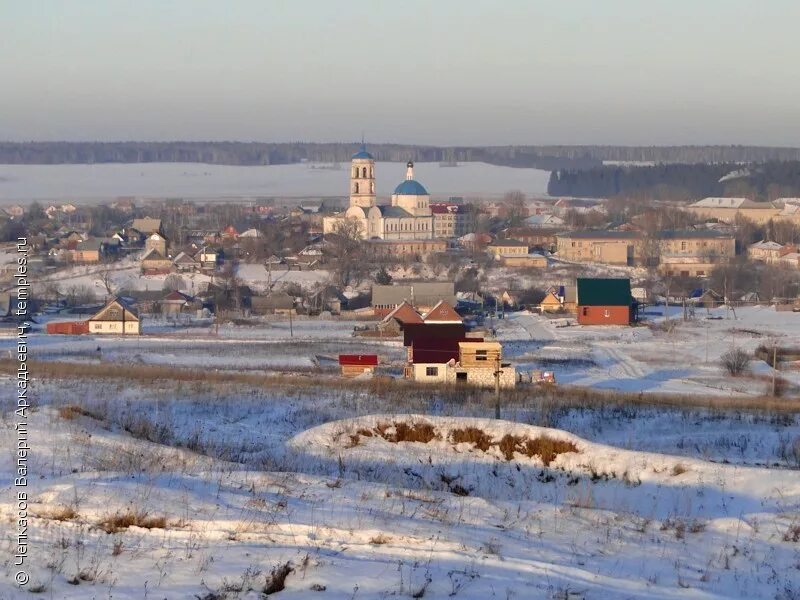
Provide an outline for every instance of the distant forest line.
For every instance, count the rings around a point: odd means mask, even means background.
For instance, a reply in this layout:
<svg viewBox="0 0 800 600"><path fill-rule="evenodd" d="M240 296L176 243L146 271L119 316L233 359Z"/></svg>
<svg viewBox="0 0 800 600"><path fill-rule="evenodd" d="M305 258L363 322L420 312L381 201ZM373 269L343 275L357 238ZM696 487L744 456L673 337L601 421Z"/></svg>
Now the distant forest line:
<svg viewBox="0 0 800 600"><path fill-rule="evenodd" d="M676 164L645 167L624 167L604 166L587 169L571 169L552 171L548 187L548 194L552 196L567 196L609 198L615 197L666 200L693 200L704 197L744 197L759 201L768 201L783 197L800 197L800 161L773 161L745 166L737 163L717 164Z"/></svg>
<svg viewBox="0 0 800 600"><path fill-rule="evenodd" d="M606 161L670 164L709 164L722 165L779 161L800 161L800 148L744 146L582 146L550 145L449 147L437 146L370 143L368 148L378 161L461 162L482 162L502 166L533 168L548 170L578 170L597 169ZM113 163L189 162L230 165L262 165L291 164L306 161L331 163L348 161L360 144L354 143L177 142L0 142L0 164L90 164Z"/></svg>

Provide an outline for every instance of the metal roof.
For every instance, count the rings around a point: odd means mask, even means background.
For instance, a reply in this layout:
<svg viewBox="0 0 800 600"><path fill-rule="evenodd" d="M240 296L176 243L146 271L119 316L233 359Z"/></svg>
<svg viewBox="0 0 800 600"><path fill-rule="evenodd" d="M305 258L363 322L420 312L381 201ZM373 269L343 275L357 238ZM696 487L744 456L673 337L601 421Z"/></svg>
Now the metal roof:
<svg viewBox="0 0 800 600"><path fill-rule="evenodd" d="M633 301L629 279L609 278L577 278L577 305L582 306L630 306Z"/></svg>
<svg viewBox="0 0 800 600"><path fill-rule="evenodd" d="M433 306L442 300L455 306L456 300L453 282L421 282L408 285L380 285L376 284L372 286L372 305L397 305L405 301L412 303L417 306Z"/></svg>
<svg viewBox="0 0 800 600"><path fill-rule="evenodd" d="M381 205L376 207L384 218L411 218L414 216L403 208L398 206Z"/></svg>
<svg viewBox="0 0 800 600"><path fill-rule="evenodd" d="M637 231L624 231L602 230L590 230L588 231L578 231L561 233L555 236L570 239L638 239L642 234Z"/></svg>
<svg viewBox="0 0 800 600"><path fill-rule="evenodd" d="M407 179L399 184L394 190L394 194L399 195L409 195L426 196L430 194L426 190L418 181L411 179Z"/></svg>
<svg viewBox="0 0 800 600"><path fill-rule="evenodd" d="M374 160L374 157L370 153L366 151L365 145L362 145L359 150L359 151L352 155L351 159L363 159Z"/></svg>

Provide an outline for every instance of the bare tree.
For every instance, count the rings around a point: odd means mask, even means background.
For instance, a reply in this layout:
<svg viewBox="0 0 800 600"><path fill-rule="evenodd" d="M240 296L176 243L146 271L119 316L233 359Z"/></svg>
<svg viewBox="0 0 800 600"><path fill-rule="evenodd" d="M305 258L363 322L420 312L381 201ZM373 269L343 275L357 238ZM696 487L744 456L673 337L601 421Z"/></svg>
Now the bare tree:
<svg viewBox="0 0 800 600"><path fill-rule="evenodd" d="M186 288L185 279L174 273L167 276L164 281L162 289L169 292L181 290Z"/></svg>
<svg viewBox="0 0 800 600"><path fill-rule="evenodd" d="M504 194L503 201L506 207L508 226L513 227L523 224L524 220L528 215L526 204L526 196L519 190L512 190Z"/></svg>
<svg viewBox="0 0 800 600"><path fill-rule="evenodd" d="M351 283L360 281L369 270L369 266L363 255L362 240L363 229L360 222L356 219L344 219L336 224L333 234L326 237L327 243L324 252L335 273L337 284L343 287Z"/></svg>
<svg viewBox="0 0 800 600"><path fill-rule="evenodd" d="M118 290L118 285L113 281L112 274L112 269L106 268L99 273L98 277L98 281L100 285L105 291L107 296L117 295L116 294Z"/></svg>

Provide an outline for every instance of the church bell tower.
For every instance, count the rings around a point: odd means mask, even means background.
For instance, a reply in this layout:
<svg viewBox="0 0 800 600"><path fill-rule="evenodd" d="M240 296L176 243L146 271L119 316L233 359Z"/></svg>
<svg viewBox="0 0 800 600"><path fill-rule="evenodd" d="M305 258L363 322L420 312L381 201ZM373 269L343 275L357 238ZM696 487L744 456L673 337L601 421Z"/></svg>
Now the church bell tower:
<svg viewBox="0 0 800 600"><path fill-rule="evenodd" d="M360 150L352 156L350 179L350 207L358 206L366 209L376 205L374 166L375 161L372 155L366 151L366 147L362 144Z"/></svg>

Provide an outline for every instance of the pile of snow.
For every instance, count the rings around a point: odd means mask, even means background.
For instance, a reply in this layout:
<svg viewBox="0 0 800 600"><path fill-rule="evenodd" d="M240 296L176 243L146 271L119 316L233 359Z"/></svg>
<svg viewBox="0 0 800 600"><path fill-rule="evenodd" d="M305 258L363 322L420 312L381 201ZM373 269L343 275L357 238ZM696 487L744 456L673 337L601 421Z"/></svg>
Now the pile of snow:
<svg viewBox="0 0 800 600"><path fill-rule="evenodd" d="M417 488L451 491L487 498L577 504L587 492L591 494L593 507L624 511L666 519L684 502L696 495L704 500L689 511L694 518L710 518L735 511L783 511L788 497L800 500L800 475L795 472L774 473L764 478L765 470L716 464L700 460L623 449L587 441L565 431L499 420L415 415L373 415L328 423L296 435L288 444L294 451L316 461L318 468L328 468L331 474L344 473L359 478ZM552 440L573 446L548 460L518 452L506 456L497 446L509 437L531 440ZM483 452L471 443L454 443L454 433L470 428L484 433L494 446ZM396 441L399 426L412 431L410 437L422 437L425 441ZM732 483L740 490L737 496L729 496Z"/></svg>

